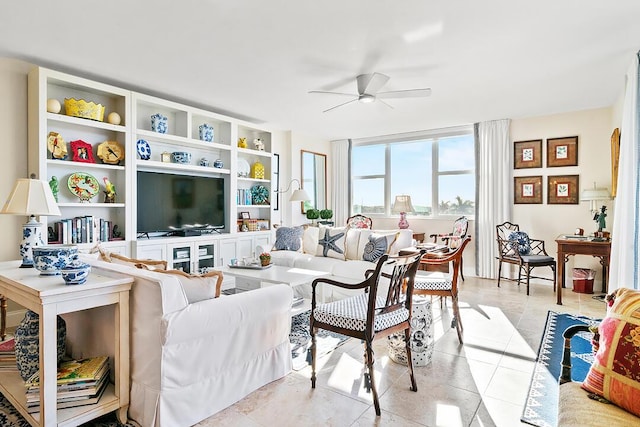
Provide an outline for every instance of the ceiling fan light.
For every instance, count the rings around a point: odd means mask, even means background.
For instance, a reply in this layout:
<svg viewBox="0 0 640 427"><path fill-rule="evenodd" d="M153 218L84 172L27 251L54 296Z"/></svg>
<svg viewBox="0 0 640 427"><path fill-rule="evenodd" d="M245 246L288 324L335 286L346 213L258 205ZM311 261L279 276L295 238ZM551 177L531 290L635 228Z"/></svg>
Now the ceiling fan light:
<svg viewBox="0 0 640 427"><path fill-rule="evenodd" d="M363 94L359 96L359 101L363 103L371 103L375 101L375 96L367 94Z"/></svg>

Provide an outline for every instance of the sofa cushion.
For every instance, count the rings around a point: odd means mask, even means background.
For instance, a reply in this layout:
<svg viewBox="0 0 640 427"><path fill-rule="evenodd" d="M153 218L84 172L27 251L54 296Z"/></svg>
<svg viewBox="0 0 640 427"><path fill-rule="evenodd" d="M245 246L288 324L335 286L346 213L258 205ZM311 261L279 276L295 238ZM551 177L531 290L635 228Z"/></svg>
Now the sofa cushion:
<svg viewBox="0 0 640 427"><path fill-rule="evenodd" d="M640 291L624 288L620 288L611 295L616 299L598 328L600 337L598 349L589 372L582 386L586 390L603 397L612 403L640 417Z"/></svg>
<svg viewBox="0 0 640 427"><path fill-rule="evenodd" d="M191 275L179 270L156 270L157 273L173 275L177 278L185 293L188 303L190 304L209 299L215 298L220 295L220 290L223 278L223 274L218 271L213 271L200 275Z"/></svg>
<svg viewBox="0 0 640 427"><path fill-rule="evenodd" d="M335 258L343 260L345 259L345 243L346 229L343 227L321 227L319 234L317 254L319 256Z"/></svg>
<svg viewBox="0 0 640 427"><path fill-rule="evenodd" d="M614 405L606 404L593 399L588 399L588 393L580 387L580 383L574 382L569 382L561 385L559 394L558 427L598 427L605 426L609 427L638 425L640 421L636 416Z"/></svg>
<svg viewBox="0 0 640 427"><path fill-rule="evenodd" d="M274 245L274 250L279 250L298 251L302 250L302 244L304 229L302 226L298 226L294 227L278 227L276 230L276 239Z"/></svg>
<svg viewBox="0 0 640 427"><path fill-rule="evenodd" d="M316 255L317 251L319 235L319 227L309 226L304 229L303 234L303 252L306 254Z"/></svg>

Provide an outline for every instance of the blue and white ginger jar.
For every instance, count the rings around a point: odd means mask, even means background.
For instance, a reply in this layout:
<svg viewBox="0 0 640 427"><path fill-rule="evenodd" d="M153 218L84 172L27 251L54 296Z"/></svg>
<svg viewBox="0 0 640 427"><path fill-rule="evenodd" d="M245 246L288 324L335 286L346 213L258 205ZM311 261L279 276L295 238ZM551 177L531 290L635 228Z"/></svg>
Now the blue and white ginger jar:
<svg viewBox="0 0 640 427"><path fill-rule="evenodd" d="M206 123L199 126L199 139L203 141L210 142L212 142L214 138L214 127Z"/></svg>
<svg viewBox="0 0 640 427"><path fill-rule="evenodd" d="M15 353L17 368L23 380L25 381L38 371L39 367L39 315L31 310L27 310L23 319L15 331ZM65 355L66 351L66 324L63 318L57 315L57 362L59 363Z"/></svg>
<svg viewBox="0 0 640 427"><path fill-rule="evenodd" d="M168 118L159 113L157 113L151 116L151 130L159 133L166 134L168 130Z"/></svg>

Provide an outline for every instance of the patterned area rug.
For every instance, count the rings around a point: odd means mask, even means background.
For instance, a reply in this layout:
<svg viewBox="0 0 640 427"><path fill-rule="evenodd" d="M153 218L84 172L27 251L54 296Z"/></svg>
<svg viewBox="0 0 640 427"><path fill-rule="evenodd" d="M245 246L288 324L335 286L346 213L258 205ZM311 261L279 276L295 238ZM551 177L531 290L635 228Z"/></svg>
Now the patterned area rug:
<svg viewBox="0 0 640 427"><path fill-rule="evenodd" d="M570 326L577 324L597 324L601 320L580 316L575 316L568 314L561 314L549 311L528 394L521 420L526 423L540 427L555 427L557 423L558 397L559 378L561 371L561 363L564 346L563 332ZM587 374L593 360L591 341L593 335L589 333L579 333L572 338L571 346L572 380L577 381L583 381Z"/></svg>
<svg viewBox="0 0 640 427"><path fill-rule="evenodd" d="M307 311L293 316L292 321L290 336L293 364L293 369L297 371L302 369L311 363L311 355L310 351L311 343L311 338L309 328L310 311ZM321 329L316 336L317 347L317 356L320 357L332 351L344 343L349 337Z"/></svg>

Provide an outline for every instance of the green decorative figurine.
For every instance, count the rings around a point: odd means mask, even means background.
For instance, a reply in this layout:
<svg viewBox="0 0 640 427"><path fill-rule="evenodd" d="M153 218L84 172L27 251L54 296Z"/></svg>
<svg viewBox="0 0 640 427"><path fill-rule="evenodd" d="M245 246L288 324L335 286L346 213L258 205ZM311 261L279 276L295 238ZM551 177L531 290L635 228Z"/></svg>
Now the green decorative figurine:
<svg viewBox="0 0 640 427"><path fill-rule="evenodd" d="M606 207L604 204L601 208L600 212L596 213L594 217L594 219L598 224L598 232L602 232L606 227Z"/></svg>
<svg viewBox="0 0 640 427"><path fill-rule="evenodd" d="M56 176L52 176L51 180L49 181L49 185L51 189L53 195L56 202L58 202L58 192L59 194L58 180Z"/></svg>

